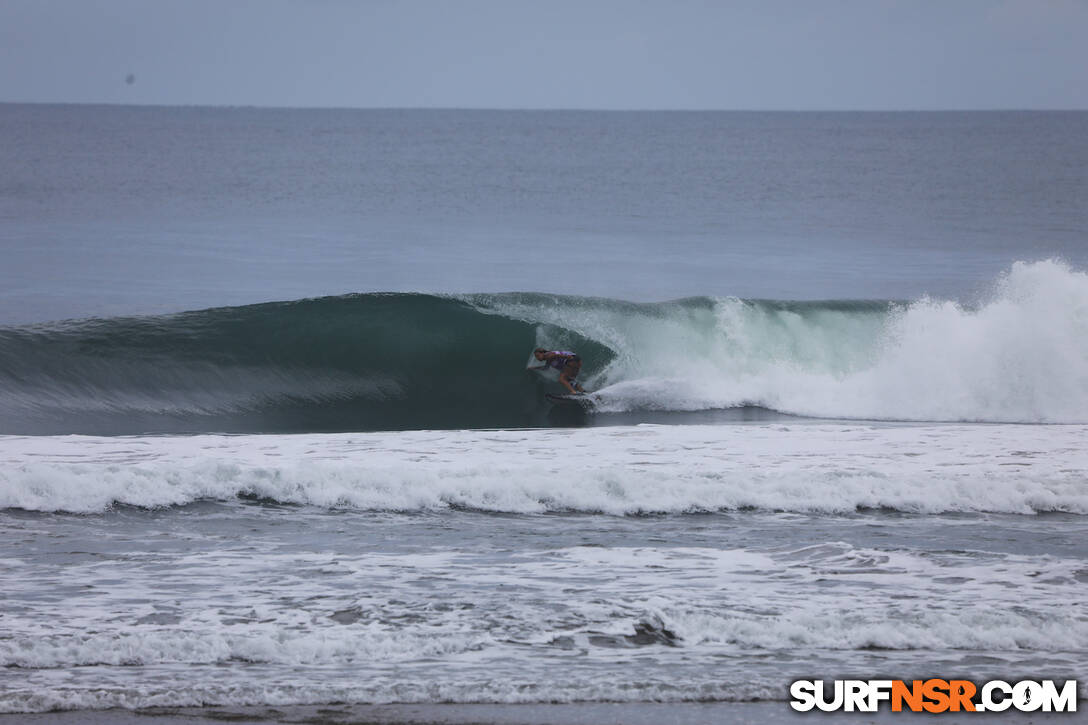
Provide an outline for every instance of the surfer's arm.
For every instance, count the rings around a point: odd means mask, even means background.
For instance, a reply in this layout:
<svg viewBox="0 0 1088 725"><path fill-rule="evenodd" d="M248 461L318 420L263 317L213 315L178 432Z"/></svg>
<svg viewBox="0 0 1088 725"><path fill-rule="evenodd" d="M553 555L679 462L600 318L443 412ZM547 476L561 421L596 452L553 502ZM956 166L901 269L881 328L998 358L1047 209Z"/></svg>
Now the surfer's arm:
<svg viewBox="0 0 1088 725"><path fill-rule="evenodd" d="M533 370L541 370L546 369L550 367L550 363L557 355L553 352L548 352L543 354L543 360L544 364L539 366L534 366L527 368Z"/></svg>

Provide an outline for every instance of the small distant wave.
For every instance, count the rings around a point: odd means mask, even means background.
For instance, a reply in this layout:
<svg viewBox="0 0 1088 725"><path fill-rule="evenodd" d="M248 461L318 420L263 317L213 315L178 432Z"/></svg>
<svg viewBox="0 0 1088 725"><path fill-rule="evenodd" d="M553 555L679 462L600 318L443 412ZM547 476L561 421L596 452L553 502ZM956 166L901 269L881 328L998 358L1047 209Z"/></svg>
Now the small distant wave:
<svg viewBox="0 0 1088 725"><path fill-rule="evenodd" d="M596 413L701 411L753 407L801 416L909 421L1088 423L1088 276L1056 261L1015 264L975 306L929 298L906 302L794 302L701 297L647 305L607 299L534 294L439 296L420 294L368 294L206 310L160 317L95 319L0 329L0 434L132 434L150 432L287 432L544 426L552 422L542 392L554 383L524 370L534 346L574 348L584 357L584 383L601 393Z"/></svg>

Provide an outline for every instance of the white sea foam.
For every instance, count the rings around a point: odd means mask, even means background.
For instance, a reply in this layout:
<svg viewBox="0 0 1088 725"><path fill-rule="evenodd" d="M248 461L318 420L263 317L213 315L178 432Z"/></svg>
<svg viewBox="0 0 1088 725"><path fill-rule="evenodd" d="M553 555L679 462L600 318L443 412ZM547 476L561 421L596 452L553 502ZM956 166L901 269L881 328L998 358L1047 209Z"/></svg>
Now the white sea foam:
<svg viewBox="0 0 1088 725"><path fill-rule="evenodd" d="M1088 423L1088 275L1055 261L1016 264L994 284L988 296L974 306L925 298L889 310L835 305L785 306L722 298L709 309L678 306L671 310L568 304L551 307L496 302L488 310L566 329L606 345L615 352L615 359L589 379L590 387L601 388L602 410L696 410L754 405L807 416L887 420ZM539 344L552 344L549 328L541 327Z"/></svg>
<svg viewBox="0 0 1088 725"><path fill-rule="evenodd" d="M405 661L443 656L480 649L491 641L485 634L463 635L437 633L396 633L378 625L365 625L358 631L319 630L308 632L295 632L269 626L239 633L221 625L219 630L192 630L185 627L87 634L41 635L30 638L18 637L0 641L0 667L49 668L96 665L203 664L221 664L233 661L287 665L341 664Z"/></svg>
<svg viewBox="0 0 1088 725"><path fill-rule="evenodd" d="M148 507L183 505L201 499L232 499L240 494L330 508L397 511L436 510L455 507L504 512L586 511L612 514L700 512L749 508L804 512L842 512L868 507L913 512L1088 512L1088 426L965 425L889 426L806 424L793 425L649 426L568 430L448 431L282 436L214 436L125 438L61 437L0 437L0 507L47 511L97 512L118 504Z"/></svg>
<svg viewBox="0 0 1088 725"><path fill-rule="evenodd" d="M13 609L5 619L9 636L0 641L0 667L37 684L37 688L0 687L0 713L50 709L327 702L492 702L781 699L783 682L816 665L830 677L846 667L879 666L889 650L899 652L897 675L923 675L935 651L948 662L982 654L1004 671L1031 656L1050 657L1063 668L1076 668L1088 650L1088 624L1079 614L1081 561L1057 557L874 550L830 542L801 548L719 549L700 547L582 547L504 553L433 550L409 553L276 552L253 546L245 555L223 550L171 556L169 567L148 566L161 555L154 552L37 568L36 577L0 571L0 584L19 601L36 601L34 610ZM76 667L90 669L86 681L49 675ZM48 596L63 586L79 592L78 601ZM172 610L171 622L147 621L149 611ZM705 664L717 663L709 680Z"/></svg>
<svg viewBox="0 0 1088 725"><path fill-rule="evenodd" d="M647 675L635 683L622 683L620 673L610 671L606 674L581 673L579 677L559 676L536 683L516 677L500 678L482 673L454 680L440 678L402 682L392 677L341 679L328 685L319 680L258 682L224 685L209 677L183 687L170 687L167 681L137 687L105 686L96 688L54 687L46 689L11 689L0 692L0 713L33 713L67 710L139 709L165 707L264 706L315 705L333 703L387 704L392 703L494 703L507 704L603 702L610 703L667 702L744 702L781 699L782 686L763 677L751 677L747 680L723 679L698 684L664 675Z"/></svg>
<svg viewBox="0 0 1088 725"><path fill-rule="evenodd" d="M915 512L1088 513L1087 426L797 424L376 433L296 436L0 437L0 507L99 513L122 504L159 509L213 498L229 505L87 517L4 514L12 542L0 561L5 636L0 639L0 713L82 708L358 702L497 702L781 699L783 682L816 669L829 675L893 669L903 677L941 672L1005 675L1032 661L1049 673L1084 671L1088 626L1079 609L1086 574L1082 559L1040 552L968 551L928 547L923 534L889 537L885 549L838 540L845 520L928 527L928 516L838 516L750 513L692 519L729 532L751 518L757 534L718 548L700 533L683 546L668 538L667 526L687 526L683 518L515 517L542 533L494 546L510 518L463 513L439 516L355 515L347 511L445 511L452 507L501 512L587 511L616 514L754 509L791 512L853 512L864 506ZM1032 526L1033 541L1044 542L1054 522L1075 531L1080 517L999 517L1010 530ZM943 518L941 526L987 529L988 515ZM237 504L239 494L298 504L300 508ZM481 524L482 539L445 527ZM573 528L549 544L556 521Z"/></svg>

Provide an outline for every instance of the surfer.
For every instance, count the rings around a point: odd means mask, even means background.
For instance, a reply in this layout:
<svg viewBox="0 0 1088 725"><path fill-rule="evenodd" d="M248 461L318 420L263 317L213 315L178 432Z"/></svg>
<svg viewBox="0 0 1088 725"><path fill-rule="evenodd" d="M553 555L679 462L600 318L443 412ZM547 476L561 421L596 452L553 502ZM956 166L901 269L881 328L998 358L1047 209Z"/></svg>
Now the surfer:
<svg viewBox="0 0 1088 725"><path fill-rule="evenodd" d="M544 348L538 348L533 351L536 360L546 364L535 369L542 369L551 367L560 371L559 382L573 394L585 392L583 387L575 381L581 369L581 359L576 353L569 351L550 351Z"/></svg>

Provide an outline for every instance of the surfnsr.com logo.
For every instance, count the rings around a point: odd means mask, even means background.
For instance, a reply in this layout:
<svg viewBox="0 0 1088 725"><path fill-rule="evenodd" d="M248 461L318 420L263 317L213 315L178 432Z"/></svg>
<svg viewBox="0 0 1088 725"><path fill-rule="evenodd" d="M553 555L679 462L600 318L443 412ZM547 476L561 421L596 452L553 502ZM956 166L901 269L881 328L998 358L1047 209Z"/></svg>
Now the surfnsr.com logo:
<svg viewBox="0 0 1088 725"><path fill-rule="evenodd" d="M832 687L826 687L823 680L797 680L790 685L791 708L804 713L815 708L822 711L875 712L886 702L894 713L904 711L933 713L954 712L1002 712L1011 708L1024 712L1077 712L1077 680L1068 680L1060 687L1052 680L1008 682L995 679L978 686L967 680L933 679L907 681L900 680L835 680Z"/></svg>

